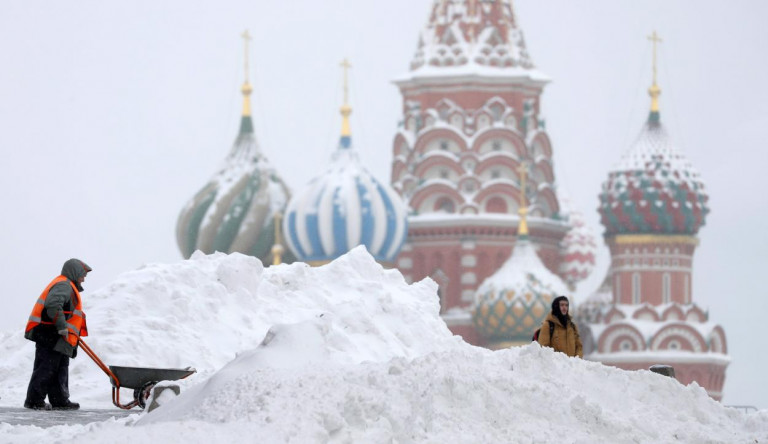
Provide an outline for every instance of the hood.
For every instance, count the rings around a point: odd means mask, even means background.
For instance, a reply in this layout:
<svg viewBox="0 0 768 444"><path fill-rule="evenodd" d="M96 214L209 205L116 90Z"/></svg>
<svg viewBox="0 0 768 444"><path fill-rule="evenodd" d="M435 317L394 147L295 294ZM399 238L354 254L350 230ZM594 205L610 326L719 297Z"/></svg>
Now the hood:
<svg viewBox="0 0 768 444"><path fill-rule="evenodd" d="M566 296L557 296L552 302L551 307L551 311L548 317L551 317L558 321L562 326L566 326L571 317L570 316L570 306L569 309L569 313L564 316L560 313L559 306L560 301L564 300L570 302Z"/></svg>
<svg viewBox="0 0 768 444"><path fill-rule="evenodd" d="M92 271L92 268L82 261L74 258L66 261L62 268L61 274L67 278L75 284L79 292L84 290L79 282L79 278L86 276L88 272Z"/></svg>

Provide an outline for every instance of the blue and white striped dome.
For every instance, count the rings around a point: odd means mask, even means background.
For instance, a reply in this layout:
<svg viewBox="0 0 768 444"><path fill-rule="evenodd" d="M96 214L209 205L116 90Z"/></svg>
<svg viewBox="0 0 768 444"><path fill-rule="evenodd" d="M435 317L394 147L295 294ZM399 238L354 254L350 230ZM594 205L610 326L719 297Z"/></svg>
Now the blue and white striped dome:
<svg viewBox="0 0 768 444"><path fill-rule="evenodd" d="M405 240L407 233L407 214L405 205L400 197L391 187L376 180L360 163L358 156L351 148L351 137L343 135L331 165L325 173L314 179L288 202L283 228L286 235L286 242L299 261L312 262L327 262L339 257L358 245L364 245L377 261L393 263Z"/></svg>

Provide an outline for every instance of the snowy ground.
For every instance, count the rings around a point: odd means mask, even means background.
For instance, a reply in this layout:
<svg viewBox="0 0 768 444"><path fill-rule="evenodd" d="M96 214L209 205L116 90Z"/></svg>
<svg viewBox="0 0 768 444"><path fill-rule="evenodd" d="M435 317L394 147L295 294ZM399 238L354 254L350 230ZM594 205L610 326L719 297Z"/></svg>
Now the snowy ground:
<svg viewBox="0 0 768 444"><path fill-rule="evenodd" d="M87 343L110 365L197 368L199 372L183 382L182 393L153 412L86 425L66 425L47 428L0 423L0 443L76 442L80 443L125 442L199 443L246 441L269 443L569 443L649 443L672 442L703 443L768 443L768 410L749 414L721 406L696 385L684 387L673 380L646 371L628 372L557 354L536 344L495 352L470 346L452 335L439 317L435 284L429 280L408 286L396 270L384 270L360 247L326 267L312 268L300 263L264 269L257 259L237 254L195 255L192 259L172 264L154 264L125 274L103 290L83 294L91 333ZM35 347L17 331L0 335L0 406L19 406L23 401ZM110 407L110 385L107 378L84 354L71 362L71 397L88 408Z"/></svg>

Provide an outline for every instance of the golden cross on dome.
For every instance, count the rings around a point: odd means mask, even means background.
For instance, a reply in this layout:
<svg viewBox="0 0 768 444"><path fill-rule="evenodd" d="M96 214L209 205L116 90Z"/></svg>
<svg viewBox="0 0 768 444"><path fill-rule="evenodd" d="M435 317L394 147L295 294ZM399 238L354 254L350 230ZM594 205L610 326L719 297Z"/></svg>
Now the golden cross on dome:
<svg viewBox="0 0 768 444"><path fill-rule="evenodd" d="M275 242L271 250L273 257L273 265L278 265L282 263L282 255L284 251L284 248L282 244L281 228L282 226L282 218L283 216L281 212L277 212L274 216L274 232Z"/></svg>
<svg viewBox="0 0 768 444"><path fill-rule="evenodd" d="M518 166L517 171L520 176L520 206L517 213L520 215L520 221L518 229L518 235L519 237L528 235L527 218L526 184L528 166L528 162L523 162Z"/></svg>
<svg viewBox="0 0 768 444"><path fill-rule="evenodd" d="M344 92L344 105L348 104L348 71L352 66L346 57L340 64L344 71L344 80L343 84Z"/></svg>
<svg viewBox="0 0 768 444"><path fill-rule="evenodd" d="M657 35L655 29L652 34L652 35L648 36L648 39L653 42L653 84L655 85L657 82L657 44L664 41Z"/></svg>
<svg viewBox="0 0 768 444"><path fill-rule="evenodd" d="M527 174L528 166L527 162L523 162L518 166L517 171L520 176L521 200L521 207L527 207L526 198L526 194L525 194Z"/></svg>
<svg viewBox="0 0 768 444"><path fill-rule="evenodd" d="M248 58L249 50L248 52L249 41L252 40L248 30L246 29L241 35L244 41L244 46L245 74L245 78L247 83L249 67L248 64Z"/></svg>
<svg viewBox="0 0 768 444"><path fill-rule="evenodd" d="M649 89L649 94L652 98L651 107L651 113L658 113L659 109L658 98L661 93L661 91L657 84L657 44L663 41L657 34L655 30L654 30L651 36L647 38L653 42L653 81L652 85ZM659 114L654 114L657 116Z"/></svg>
<svg viewBox="0 0 768 444"><path fill-rule="evenodd" d="M240 35L244 41L244 66L245 70L244 72L245 76L243 85L241 89L243 96L243 107L242 116L251 116L250 100L249 97L252 91L252 87L249 83L248 78L249 69L248 58L249 53L248 48L251 37L247 29Z"/></svg>
<svg viewBox="0 0 768 444"><path fill-rule="evenodd" d="M344 74L344 81L343 85L344 97L344 102L340 109L343 118L342 121L342 129L341 136L351 136L349 121L349 115L351 114L352 110L348 103L348 71L352 66L346 58L339 64L343 68Z"/></svg>

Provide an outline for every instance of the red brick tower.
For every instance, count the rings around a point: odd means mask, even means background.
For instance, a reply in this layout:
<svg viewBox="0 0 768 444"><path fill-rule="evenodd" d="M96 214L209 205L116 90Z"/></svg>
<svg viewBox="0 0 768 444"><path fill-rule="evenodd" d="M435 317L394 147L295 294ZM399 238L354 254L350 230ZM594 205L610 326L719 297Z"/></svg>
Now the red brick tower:
<svg viewBox="0 0 768 444"><path fill-rule="evenodd" d="M394 141L393 151L392 184L410 206L408 237L396 264L407 278L418 280L428 276L440 284L441 305L444 318L453 331L473 344L485 344L488 340L477 333L472 322L473 299L478 286L504 263L516 241L521 191L518 168L523 161L530 165L529 185L524 191L529 203L529 240L548 270L559 274L563 255L561 242L571 227L562 215L556 194L551 145L540 115L540 96L549 78L536 70L528 53L510 1L436 0L433 4L427 25L422 32L409 73L395 81L403 97L403 119Z"/></svg>

